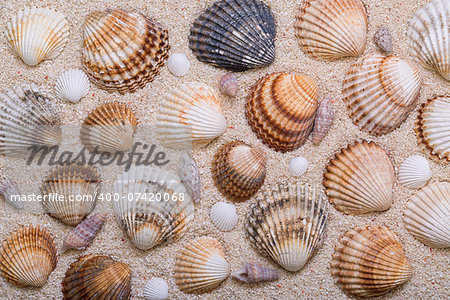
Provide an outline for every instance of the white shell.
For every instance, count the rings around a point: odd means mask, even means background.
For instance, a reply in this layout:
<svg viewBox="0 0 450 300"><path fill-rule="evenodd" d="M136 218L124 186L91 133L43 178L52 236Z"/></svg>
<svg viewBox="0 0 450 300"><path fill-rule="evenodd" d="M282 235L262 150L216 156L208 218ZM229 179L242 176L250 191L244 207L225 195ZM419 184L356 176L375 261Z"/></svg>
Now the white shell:
<svg viewBox="0 0 450 300"><path fill-rule="evenodd" d="M197 165L196 165L195 161L191 158L189 154L183 153L179 160L178 169L178 174L180 177L188 192L195 203L199 203L201 200L201 185L200 176Z"/></svg>
<svg viewBox="0 0 450 300"><path fill-rule="evenodd" d="M230 231L236 226L238 221L238 217L236 212L236 208L233 204L229 204L225 202L218 202L211 207L210 214L211 221L214 225L216 227L221 231L226 231L224 232Z"/></svg>
<svg viewBox="0 0 450 300"><path fill-rule="evenodd" d="M55 85L55 92L58 97L63 100L69 101L73 103L79 102L81 98L85 97L88 93L90 88L89 80L86 74L81 70L75 69L71 69L66 71L60 75Z"/></svg>
<svg viewBox="0 0 450 300"><path fill-rule="evenodd" d="M187 57L184 53L176 53L171 55L170 54L169 60L168 58L167 65L169 70L173 75L181 77L182 76L186 75L188 72L190 67L190 63Z"/></svg>
<svg viewBox="0 0 450 300"><path fill-rule="evenodd" d="M292 158L289 163L289 171L291 175L291 176L298 177L302 176L307 170L308 166L308 161L303 157L294 157L296 158Z"/></svg>
<svg viewBox="0 0 450 300"><path fill-rule="evenodd" d="M24 201L22 201L20 196L22 195L19 190L16 182L12 180L8 179L0 178L0 194L5 200L7 202L13 206L17 209L22 209L24 206ZM19 199L15 199L11 196L19 196Z"/></svg>
<svg viewBox="0 0 450 300"><path fill-rule="evenodd" d="M6 41L11 50L17 54L27 65L34 66L46 59L53 59L57 57L63 49L68 39L69 33L69 28L68 23L63 14L46 8L25 8L25 10L18 12L7 24L7 30Z"/></svg>
<svg viewBox="0 0 450 300"><path fill-rule="evenodd" d="M154 277L148 281L144 287L143 292L144 299L149 300L163 300L168 299L168 286L165 280L161 278Z"/></svg>
<svg viewBox="0 0 450 300"><path fill-rule="evenodd" d="M401 184L406 187L411 188L419 188L425 185L427 181L431 178L432 174L429 164L427 159L421 156L417 155L413 155L404 160L401 165L398 171L398 179Z"/></svg>

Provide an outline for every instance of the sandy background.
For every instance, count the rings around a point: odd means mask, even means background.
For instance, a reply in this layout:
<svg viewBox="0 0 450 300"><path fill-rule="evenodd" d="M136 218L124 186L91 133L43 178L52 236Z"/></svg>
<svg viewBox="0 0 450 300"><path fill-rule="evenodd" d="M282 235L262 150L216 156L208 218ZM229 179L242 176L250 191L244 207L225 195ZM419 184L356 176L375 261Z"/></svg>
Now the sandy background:
<svg viewBox="0 0 450 300"><path fill-rule="evenodd" d="M310 162L308 172L299 180L320 186L324 168L332 155L349 143L362 138L376 141L388 150L396 169L407 156L420 153L413 130L417 110L413 111L405 122L395 131L381 137L374 137L360 131L351 121L340 98L341 86L345 71L355 59L347 59L335 62L319 62L306 57L297 44L294 34L295 14L301 1L285 0L269 0L278 24L276 45L277 59L270 67L237 74L241 85L238 97L233 100L218 92L218 81L225 71L198 62L188 48L188 35L190 23L214 1L182 0L90 1L86 0L20 1L5 0L0 7L0 27L3 32L11 15L27 6L50 7L65 13L70 25L70 39L65 49L57 59L44 62L33 68L27 66L7 50L4 40L0 43L0 89L4 89L16 83L34 81L51 89L60 73L68 69L81 67L82 22L89 12L107 7L119 7L137 10L155 18L169 29L171 53L180 52L188 54L192 70L183 78L174 77L165 67L155 81L136 93L122 96L111 94L92 86L90 94L77 104L58 102L64 114L63 123L71 125L79 125L90 111L101 103L116 100L129 103L142 124L153 124L158 106L166 92L180 84L192 81L204 82L216 89L221 97L224 114L230 127L224 135L204 148L195 150L194 156L199 165L203 184L203 200L196 208L195 219L188 233L178 242L144 252L133 247L111 215L93 244L85 251L71 251L60 256L57 267L43 288L19 288L0 280L0 299L61 299L61 281L68 266L81 254L92 253L109 254L117 260L128 263L132 271L132 297L140 300L145 280L154 276L163 277L168 282L170 297L174 299L196 298L201 299L240 299L347 298L334 283L329 265L335 244L341 234L356 225L385 224L399 235L414 272L413 279L381 299L444 299L450 296L448 279L450 258L448 250L432 250L414 239L405 229L402 219L403 208L416 191L396 185L394 191L394 204L387 212L357 216L346 216L330 207L328 234L323 247L301 271L294 273L288 273L269 260L256 253L245 236L243 225L252 200L236 205L240 219L238 225L232 232L224 233L218 231L211 223L208 216L209 209L216 201L226 201L214 186L211 178L210 165L213 154L221 144L238 138L266 150L269 157L266 183L292 181L286 168L291 157L302 155ZM317 80L321 93L327 93L338 99L334 103L336 118L330 132L320 146L314 147L310 141L294 152L283 154L270 150L257 139L247 124L244 114L245 98L251 85L264 74L281 71L305 74ZM199 296L187 296L178 290L172 277L176 253L184 243L195 237L206 235L219 239L225 247L232 271L238 270L244 262L251 261L277 269L281 275L279 281L264 284L244 285L229 278L213 292ZM394 31L394 53L402 57L407 57L405 38L408 22L416 10L429 1L423 0L392 0L378 1L366 0L369 16L369 39L365 53L377 51L372 41L373 34L379 25L386 24ZM45 214L13 214L0 201L0 240L4 240L8 234L22 224L40 224L49 229L59 247L70 228ZM433 96L450 92L448 82L434 73L424 70L424 84L421 91L420 104ZM447 165L430 162L433 173L432 181L450 180L450 171ZM20 185L23 192L38 192L43 172L26 173L32 184ZM2 169L2 174L12 176L11 170ZM108 191L111 185L105 184L102 191Z"/></svg>

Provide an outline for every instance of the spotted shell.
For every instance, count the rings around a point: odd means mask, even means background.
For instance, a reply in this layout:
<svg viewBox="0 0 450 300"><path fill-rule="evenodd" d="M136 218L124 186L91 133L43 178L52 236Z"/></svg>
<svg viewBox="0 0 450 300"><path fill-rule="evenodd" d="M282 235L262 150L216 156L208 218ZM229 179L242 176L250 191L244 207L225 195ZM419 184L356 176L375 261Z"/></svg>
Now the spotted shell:
<svg viewBox="0 0 450 300"><path fill-rule="evenodd" d="M93 240L102 227L107 217L107 213L98 213L81 222L73 229L69 232L65 238L63 243L62 252L66 251L69 249L84 250Z"/></svg>
<svg viewBox="0 0 450 300"><path fill-rule="evenodd" d="M392 36L390 31L388 27L387 27L383 25L379 27L375 33L373 38L376 45L383 51L389 54L392 52L392 47L393 49L392 42Z"/></svg>
<svg viewBox="0 0 450 300"><path fill-rule="evenodd" d="M236 76L232 73L228 73L224 75L220 79L219 83L221 91L225 94L229 96L234 97L236 96L239 88L239 84Z"/></svg>

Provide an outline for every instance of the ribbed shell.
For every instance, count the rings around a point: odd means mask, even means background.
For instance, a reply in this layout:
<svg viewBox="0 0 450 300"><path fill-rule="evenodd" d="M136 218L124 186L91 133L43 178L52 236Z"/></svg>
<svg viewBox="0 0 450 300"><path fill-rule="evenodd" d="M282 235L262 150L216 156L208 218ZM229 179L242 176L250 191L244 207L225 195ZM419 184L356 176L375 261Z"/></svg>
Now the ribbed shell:
<svg viewBox="0 0 450 300"><path fill-rule="evenodd" d="M85 19L84 38L82 56L82 63L86 72L94 83L109 91L116 91L120 93L133 92L154 79L167 59L169 49L168 32L156 21L142 14L119 9L109 9L102 11L96 11L89 14Z"/></svg>
<svg viewBox="0 0 450 300"><path fill-rule="evenodd" d="M92 242L96 235L102 227L107 217L107 213L98 213L86 219L69 232L65 238L62 249L63 252L69 249L83 250Z"/></svg>
<svg viewBox="0 0 450 300"><path fill-rule="evenodd" d="M277 271L272 269L255 264L249 263L245 263L239 271L231 273L232 278L240 281L246 283L251 283L268 281L279 280L279 275Z"/></svg>
<svg viewBox="0 0 450 300"><path fill-rule="evenodd" d="M155 277L148 281L144 287L143 291L143 295L145 300L163 300L168 299L168 286L164 279Z"/></svg>
<svg viewBox="0 0 450 300"><path fill-rule="evenodd" d="M201 200L201 183L200 176L196 162L191 158L189 154L183 153L180 158L178 165L178 174L180 178L185 186L187 191L195 203L199 203Z"/></svg>
<svg viewBox="0 0 450 300"><path fill-rule="evenodd" d="M289 172L291 176L298 177L302 176L307 170L308 166L308 162L304 157L298 156L300 157L295 157L290 160L289 165Z"/></svg>
<svg viewBox="0 0 450 300"><path fill-rule="evenodd" d="M404 186L410 188L420 188L425 185L427 181L431 178L432 174L429 164L427 159L418 155L414 155L409 157L404 160L399 168L398 173L398 181Z"/></svg>
<svg viewBox="0 0 450 300"><path fill-rule="evenodd" d="M269 7L264 2L257 0L221 0L216 2L196 19L190 29L189 43L189 47L200 61L233 71L239 71L266 66L272 63L275 59L275 43L276 29L275 20Z"/></svg>
<svg viewBox="0 0 450 300"><path fill-rule="evenodd" d="M238 217L236 211L236 207L232 204L224 202L217 202L211 207L210 214L210 218L215 227L221 231L225 231L225 232L233 230L236 225L238 221Z"/></svg>
<svg viewBox="0 0 450 300"><path fill-rule="evenodd" d="M69 101L73 103L79 102L81 98L85 97L88 93L90 89L90 85L89 80L87 76L83 71L76 69L70 69L61 74L56 82L55 87L55 92L58 97L63 100Z"/></svg>
<svg viewBox="0 0 450 300"><path fill-rule="evenodd" d="M342 92L343 100L346 105L352 121L362 130L375 135L379 135L388 133L394 130L406 119L408 115L417 105L422 81L422 77L420 69L413 63L394 56L384 56L376 54L369 54L361 58L350 67L344 79Z"/></svg>
<svg viewBox="0 0 450 300"><path fill-rule="evenodd" d="M13 206L17 209L22 209L24 206L23 202L20 198L18 199L15 198L14 195L22 195L19 190L17 183L13 180L10 179L0 178L0 194L4 199L5 201Z"/></svg>
<svg viewBox="0 0 450 300"><path fill-rule="evenodd" d="M402 248L401 243L397 235L386 227L380 226L366 226L352 229L346 232L340 239L335 248L331 263L332 273L338 284L348 295L363 298L375 297L384 294L409 280L412 276L412 270Z"/></svg>
<svg viewBox="0 0 450 300"><path fill-rule="evenodd" d="M318 107L313 129L311 136L312 138L312 143L317 146L321 142L328 132L333 122L334 118L334 113L331 96L327 95L322 97Z"/></svg>
<svg viewBox="0 0 450 300"><path fill-rule="evenodd" d="M257 195L257 200L252 206L245 226L250 240L254 247L263 254L268 256L285 269L292 272L300 270L322 245L327 225L328 211L328 203L323 193L318 189L298 183L299 184L275 185L264 189Z"/></svg>
<svg viewBox="0 0 450 300"><path fill-rule="evenodd" d="M390 208L392 204L393 193L393 189L395 182L395 175L392 163L386 152L377 144L373 142L362 141L349 145L338 153L330 160L325 172L323 184L330 202L336 209L346 214L357 215L377 211L384 211Z"/></svg>
<svg viewBox="0 0 450 300"><path fill-rule="evenodd" d="M316 81L306 76L283 73L273 73L262 78L254 85L247 101L246 108L246 114L247 120L252 129L260 139L271 148L277 151L285 152L294 150L300 147L307 139L313 128L315 115L318 107L317 95L318 94Z"/></svg>

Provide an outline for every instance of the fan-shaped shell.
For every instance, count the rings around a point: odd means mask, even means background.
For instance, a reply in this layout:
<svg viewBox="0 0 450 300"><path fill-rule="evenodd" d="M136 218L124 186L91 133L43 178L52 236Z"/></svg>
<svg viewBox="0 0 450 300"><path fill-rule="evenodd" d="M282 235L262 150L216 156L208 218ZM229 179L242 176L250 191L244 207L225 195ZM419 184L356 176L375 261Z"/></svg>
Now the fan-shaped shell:
<svg viewBox="0 0 450 300"><path fill-rule="evenodd" d="M107 213L98 213L84 220L68 233L64 240L62 250L63 252L69 249L83 250L92 242L96 235L102 227L107 217Z"/></svg>
<svg viewBox="0 0 450 300"><path fill-rule="evenodd" d="M362 130L375 135L379 135L389 133L398 127L407 117L410 112L416 107L422 83L422 77L420 69L413 63L394 56L384 56L376 54L369 54L356 61L348 70L343 83L343 100L346 105L352 121Z"/></svg>
<svg viewBox="0 0 450 300"><path fill-rule="evenodd" d="M365 298L374 297L384 294L409 280L412 276L412 270L402 248L401 243L397 235L386 227L380 226L366 226L352 229L346 232L340 239L335 248L335 252L332 257L331 267L333 276L344 291L351 296Z"/></svg>
<svg viewBox="0 0 450 300"><path fill-rule="evenodd" d="M174 271L175 282L179 289L186 293L203 293L214 289L229 276L230 271L230 267L225 257L225 249L219 241L213 238L207 237L199 237L187 243L179 252L176 259Z"/></svg>
<svg viewBox="0 0 450 300"><path fill-rule="evenodd" d="M263 77L255 84L248 98L246 106L246 114L247 120L252 129L263 142L273 149L282 152L291 151L300 147L307 139L313 128L316 111L318 107L317 95L318 94L316 81L306 76L283 73L274 73Z"/></svg>
<svg viewBox="0 0 450 300"><path fill-rule="evenodd" d="M296 21L295 25L297 38L302 49L305 53L312 58L323 60L335 60L343 57L352 56L356 57L362 54L366 45L368 21L365 7L361 0L304 0L301 5L299 12L296 17Z"/></svg>
<svg viewBox="0 0 450 300"><path fill-rule="evenodd" d="M423 243L431 247L438 248L445 248L450 247L450 182L437 182L426 186L419 191L406 206L404 214L404 222L407 229L412 235Z"/></svg>
<svg viewBox="0 0 450 300"><path fill-rule="evenodd" d="M18 187L17 183L13 180L10 179L0 178L0 194L5 200L5 201L13 206L17 209L22 209L24 206L22 199L20 199L21 194ZM15 197L19 196L19 198Z"/></svg>
<svg viewBox="0 0 450 300"><path fill-rule="evenodd" d="M291 175L291 176L298 177L302 176L307 170L308 166L308 162L304 157L298 156L300 157L295 157L290 160L289 165L289 171Z"/></svg>
<svg viewBox="0 0 450 300"><path fill-rule="evenodd" d="M55 90L56 94L60 99L72 102L73 103L79 102L81 98L85 97L88 93L90 88L89 80L87 76L83 71L76 69L70 69L61 74L56 82L55 86Z"/></svg>
<svg viewBox="0 0 450 300"><path fill-rule="evenodd" d="M426 158L418 155L413 155L404 160L401 165L398 171L398 179L401 184L409 188L420 188L425 185L427 181L431 178L432 174L429 164Z"/></svg>
<svg viewBox="0 0 450 300"><path fill-rule="evenodd" d="M373 142L362 141L349 145L343 149L330 160L325 172L323 184L326 188L326 193L331 204L338 210L346 214L357 215L375 211L385 211L392 205L393 191L395 180L394 168L388 155L379 145Z"/></svg>
<svg viewBox="0 0 450 300"><path fill-rule="evenodd" d="M146 300L163 300L168 299L168 286L164 279L155 277L146 282L148 283L144 286L143 295Z"/></svg>
<svg viewBox="0 0 450 300"><path fill-rule="evenodd" d="M175 53L170 56L167 62L167 65L170 72L176 76L183 76L187 74L189 70L190 66L190 63L187 57L184 53Z"/></svg>
<svg viewBox="0 0 450 300"><path fill-rule="evenodd" d="M119 200L113 202L113 208L119 224L128 235L135 246L142 250L147 250L167 241L175 241L181 238L188 228L190 222L194 216L194 206L192 200L178 176L170 173L161 169L143 166L133 166L128 170L118 175L114 187L115 194L119 195Z"/></svg>
<svg viewBox="0 0 450 300"><path fill-rule="evenodd" d="M191 158L189 154L183 153L180 158L178 166L178 174L186 188L189 194L195 203L199 203L201 200L201 185L200 176L196 162Z"/></svg>
<svg viewBox="0 0 450 300"><path fill-rule="evenodd" d="M109 91L116 91L120 93L133 92L153 80L157 76L168 57L169 45L167 30L163 29L160 24L145 15L120 9L108 9L103 11L95 11L88 15L85 22L82 56L82 64L87 74L94 83Z"/></svg>
<svg viewBox="0 0 450 300"><path fill-rule="evenodd" d="M217 228L221 231L230 231L236 226L238 221L238 217L236 212L236 208L233 204L229 204L225 202L218 202L212 206L210 212L210 217L211 221L214 225Z"/></svg>
<svg viewBox="0 0 450 300"><path fill-rule="evenodd" d="M327 225L328 209L328 203L322 191L307 185L298 184L276 185L267 187L258 194L256 203L252 205L247 221L246 228L251 243L262 253L268 256L285 269L292 272L300 270L322 245Z"/></svg>
<svg viewBox="0 0 450 300"><path fill-rule="evenodd" d="M274 41L276 34L276 29L275 20L269 7L264 2L257 0L221 0L216 2L196 19L190 29L189 43L189 47L200 61L233 71L239 71L266 66L272 63L275 59L275 45Z"/></svg>
<svg viewBox="0 0 450 300"><path fill-rule="evenodd" d="M29 286L40 287L44 285L47 281L48 277L55 268L58 260L56 247L52 237L48 231L44 228L29 226L23 226L18 229L9 235L3 243L0 249L0 270L1 274L7 281L23 287Z"/></svg>
<svg viewBox="0 0 450 300"><path fill-rule="evenodd" d="M53 59L57 57L63 49L68 40L69 32L68 22L63 14L47 8L36 8L26 8L15 15L11 19L7 24L7 30L6 39L8 47L22 59L27 65L34 66L47 59Z"/></svg>

